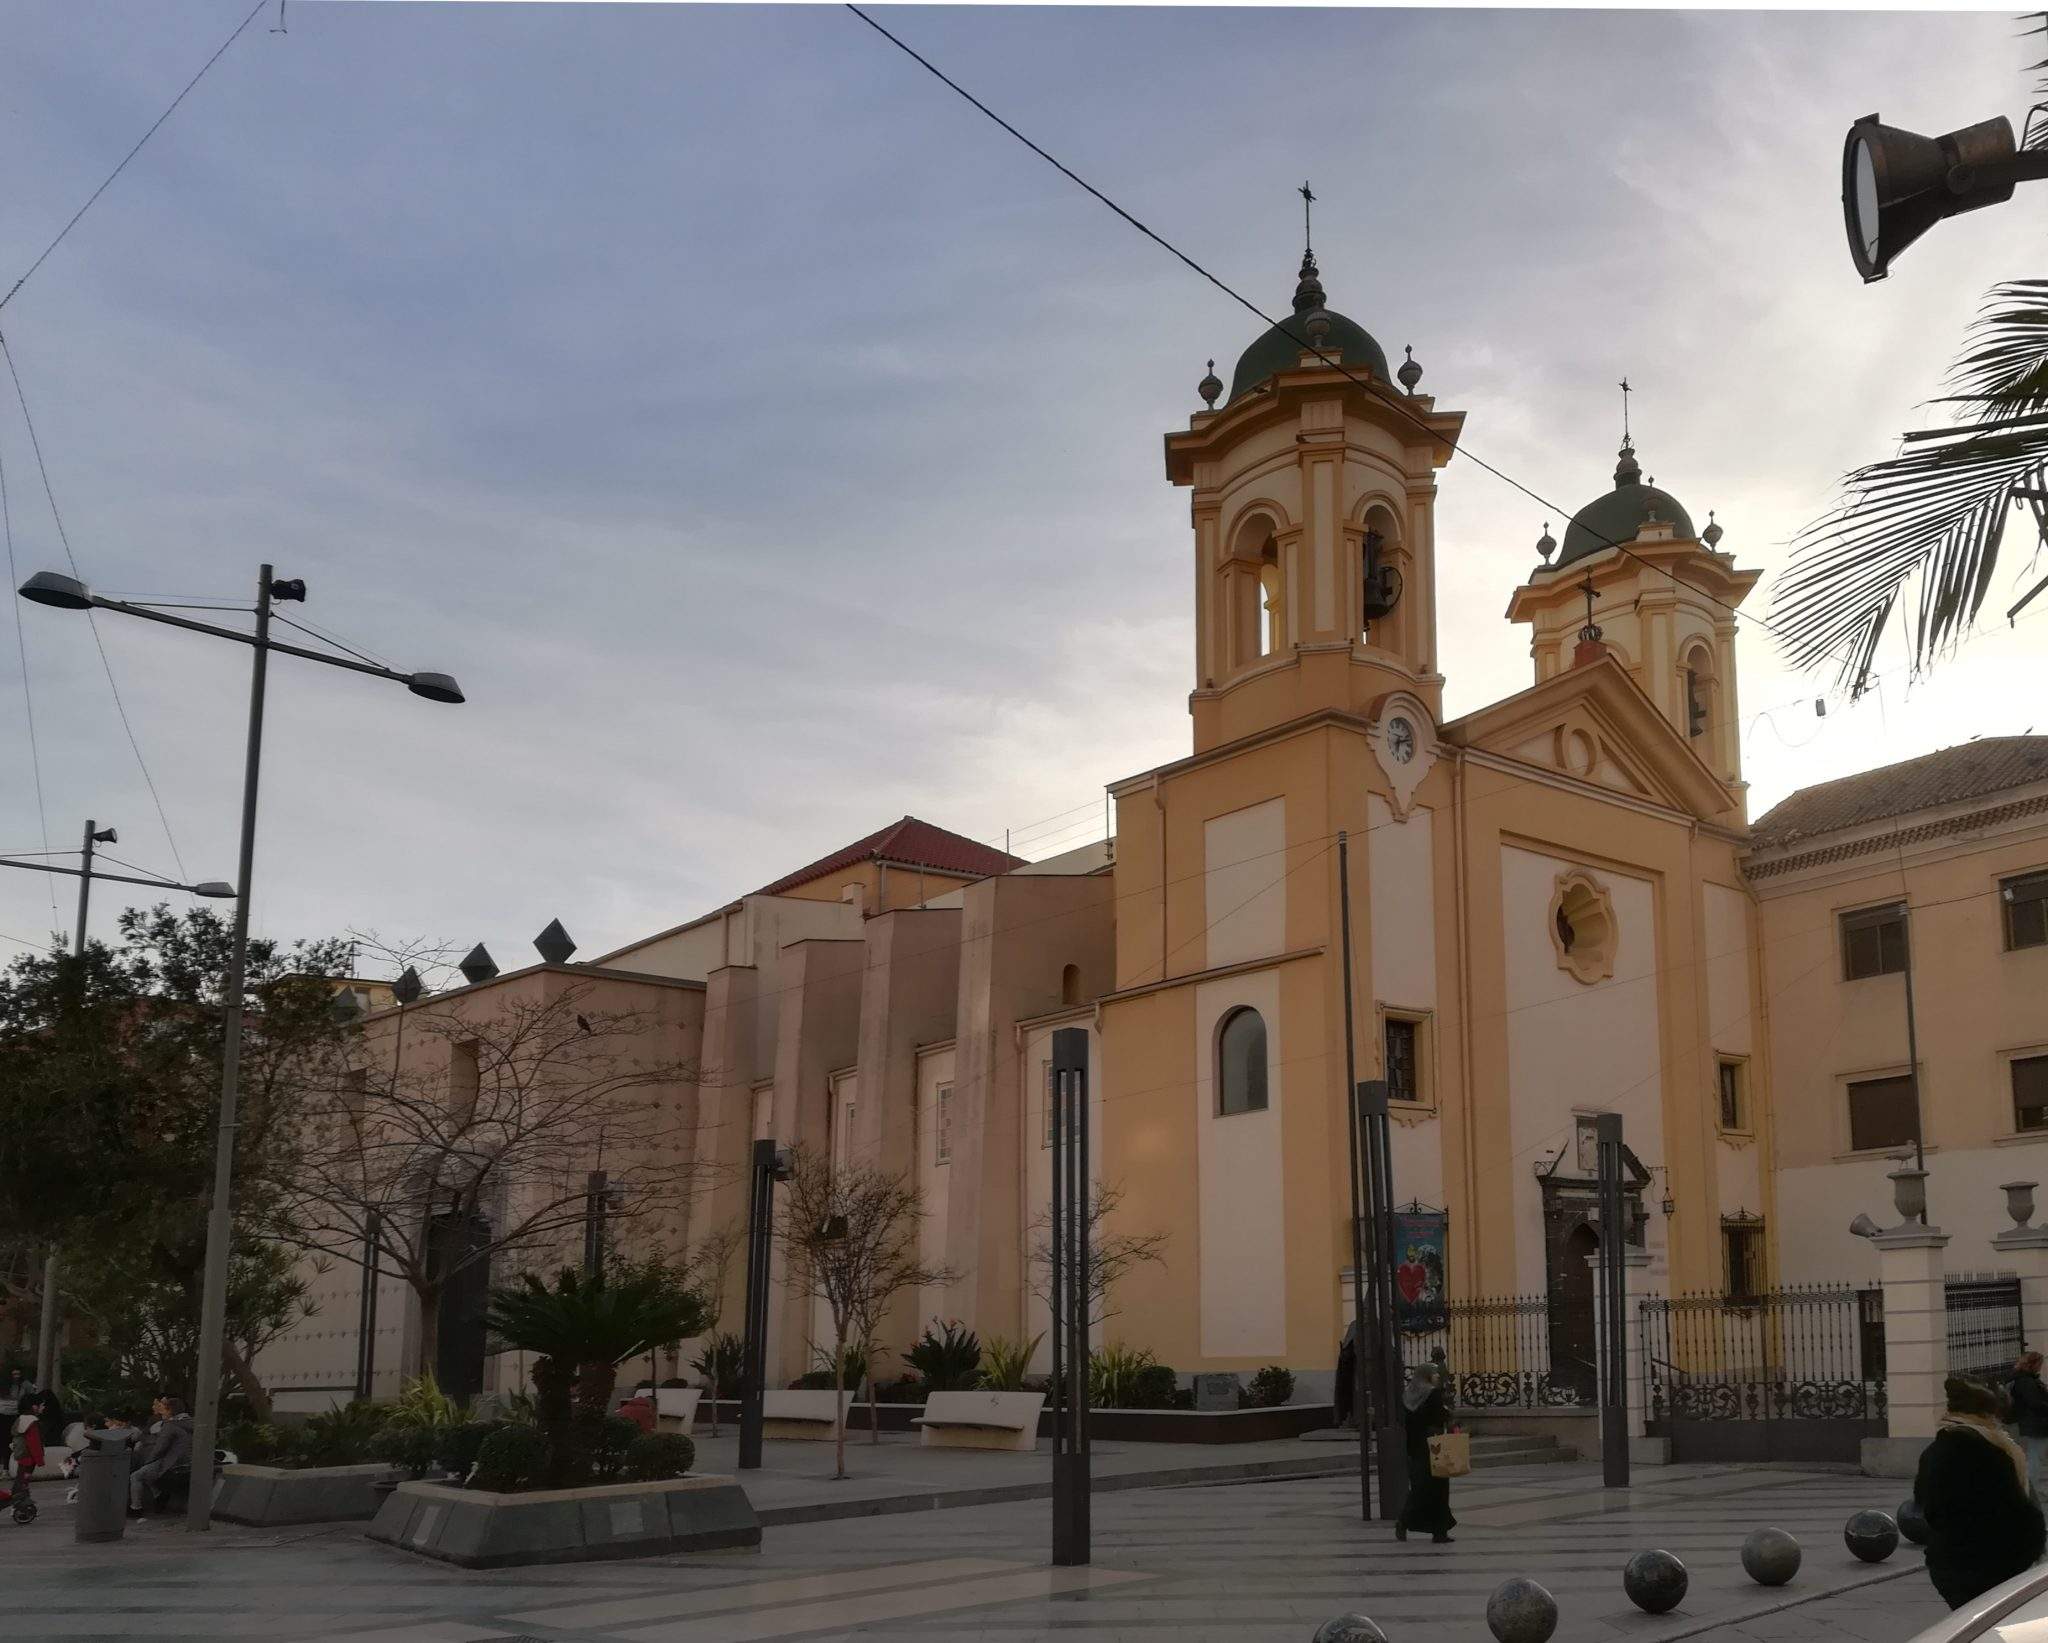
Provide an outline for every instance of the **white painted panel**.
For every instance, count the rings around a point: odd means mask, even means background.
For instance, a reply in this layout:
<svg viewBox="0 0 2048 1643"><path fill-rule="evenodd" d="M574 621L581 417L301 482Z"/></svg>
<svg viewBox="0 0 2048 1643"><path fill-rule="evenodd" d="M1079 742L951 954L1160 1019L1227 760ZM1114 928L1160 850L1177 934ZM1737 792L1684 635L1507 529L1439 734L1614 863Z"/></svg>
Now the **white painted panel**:
<svg viewBox="0 0 2048 1643"><path fill-rule="evenodd" d="M1314 511L1312 526L1315 536L1314 564L1315 568L1314 608L1317 637L1327 637L1336 627L1336 589L1338 585L1337 544L1340 539L1335 490L1336 462L1318 462L1313 469Z"/></svg>
<svg viewBox="0 0 2048 1643"><path fill-rule="evenodd" d="M1280 953L1285 937L1285 800L1274 798L1205 822L1205 900L1207 932L1206 965L1212 967Z"/></svg>
<svg viewBox="0 0 2048 1643"><path fill-rule="evenodd" d="M1405 821L1397 821L1386 801L1376 794L1368 798L1369 885L1373 994L1380 1003L1397 1008L1427 1010L1436 1005L1436 948L1431 813L1417 807Z"/></svg>
<svg viewBox="0 0 2048 1643"><path fill-rule="evenodd" d="M1206 984L1197 989L1194 1026L1196 1078L1193 1096L1198 1140L1199 1340L1204 1356L1284 1355L1287 1349L1283 1276L1286 1272L1282 1130L1284 1103L1279 976L1266 970ZM1220 1116L1215 1085L1216 1033L1223 1016L1241 1005L1259 1010L1267 1027L1267 1110Z"/></svg>
<svg viewBox="0 0 2048 1643"><path fill-rule="evenodd" d="M1760 1216L1764 1210L1759 1147L1755 1141L1748 1141L1738 1146L1719 1140L1716 1144L1716 1170L1719 1212L1725 1216L1737 1215Z"/></svg>
<svg viewBox="0 0 2048 1643"><path fill-rule="evenodd" d="M953 1166L938 1159L939 1090L954 1086L955 1051L948 1048L918 1057L916 1082L917 1178L924 1218L919 1228L919 1250L921 1263L934 1269L945 1266ZM920 1320L949 1314L944 1286L926 1286L920 1290L917 1309ZM956 1095L953 1116L956 1127L960 1118Z"/></svg>
<svg viewBox="0 0 2048 1643"><path fill-rule="evenodd" d="M1540 1193L1534 1167L1574 1139L1575 1113L1613 1111L1623 1115L1625 1141L1645 1167L1665 1164L1657 990L1657 929L1652 885L1644 879L1600 867L1592 873L1611 896L1619 931L1612 978L1584 985L1558 964L1552 937L1552 903L1558 876L1583 863L1504 845L1501 863L1505 958L1511 1155L1507 1182L1480 1180L1481 1194L1512 1188L1517 1229L1517 1289L1531 1294L1546 1288ZM1664 1272L1664 1218L1652 1215L1648 1233L1653 1277Z"/></svg>
<svg viewBox="0 0 2048 1643"><path fill-rule="evenodd" d="M1877 1261L1874 1247L1846 1230L1857 1213L1866 1213L1885 1227L1899 1222L1887 1173L1898 1165L1890 1158L1865 1158L1780 1171L1777 1178L1776 1235L1781 1281L1790 1284L1829 1282L1876 1283ZM2006 1146L1931 1150L1927 1153L1929 1220L1951 1236L1945 1255L1951 1273L2011 1270L1989 1241L2012 1226L2000 1185L2012 1180L2048 1181L2048 1139ZM2030 1344L2038 1346L2048 1327L2029 1314L2025 1324Z"/></svg>

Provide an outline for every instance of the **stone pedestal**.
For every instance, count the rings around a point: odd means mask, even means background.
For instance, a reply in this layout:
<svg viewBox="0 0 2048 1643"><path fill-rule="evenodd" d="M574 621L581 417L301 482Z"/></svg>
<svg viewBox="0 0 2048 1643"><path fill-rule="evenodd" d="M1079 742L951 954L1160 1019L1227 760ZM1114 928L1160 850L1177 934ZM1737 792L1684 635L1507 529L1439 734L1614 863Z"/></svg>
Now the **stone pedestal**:
<svg viewBox="0 0 2048 1643"><path fill-rule="evenodd" d="M1863 1469L1868 1475L1895 1477L1912 1476L1920 1454L1947 1406L1943 1386L1947 1371L1946 1247L1950 1235L1915 1221L1876 1234L1869 1240L1878 1252L1883 1301L1886 1362L1887 1437L1863 1440Z"/></svg>
<svg viewBox="0 0 2048 1643"><path fill-rule="evenodd" d="M2025 1345L2028 1350L2041 1350L2040 1342L2048 1339L2048 1227L2021 1226L2010 1228L1994 1237L1991 1242L1999 1257L1999 1265L2015 1272L2020 1280L2021 1319Z"/></svg>
<svg viewBox="0 0 2048 1643"><path fill-rule="evenodd" d="M1623 1253L1625 1293L1624 1316L1620 1323L1625 1333L1627 1430L1634 1458L1653 1458L1653 1446L1643 1445L1648 1420L1648 1392L1641 1302L1651 1294L1649 1253L1628 1247ZM1608 1326L1604 1293L1599 1282L1599 1257L1588 1257L1596 1278L1594 1291L1596 1360L1603 1397L1607 1358L1605 1347Z"/></svg>

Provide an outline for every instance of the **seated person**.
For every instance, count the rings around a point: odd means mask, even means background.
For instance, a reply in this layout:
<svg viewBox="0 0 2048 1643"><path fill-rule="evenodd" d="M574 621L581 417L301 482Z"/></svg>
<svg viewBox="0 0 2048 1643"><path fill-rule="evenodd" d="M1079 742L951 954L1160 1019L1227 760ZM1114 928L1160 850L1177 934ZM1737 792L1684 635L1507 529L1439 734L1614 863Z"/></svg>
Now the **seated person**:
<svg viewBox="0 0 2048 1643"><path fill-rule="evenodd" d="M130 1472L130 1516L140 1516L154 1497L172 1477L190 1471L192 1452L192 1422L180 1399L168 1395L157 1398L151 1408L158 1421L140 1450L140 1463Z"/></svg>

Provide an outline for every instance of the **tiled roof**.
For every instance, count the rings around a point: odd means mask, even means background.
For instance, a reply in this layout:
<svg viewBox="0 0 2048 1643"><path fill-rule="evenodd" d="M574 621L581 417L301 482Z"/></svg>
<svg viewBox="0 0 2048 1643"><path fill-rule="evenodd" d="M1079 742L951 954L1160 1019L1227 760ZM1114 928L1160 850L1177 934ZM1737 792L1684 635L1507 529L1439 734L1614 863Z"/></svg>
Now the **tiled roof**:
<svg viewBox="0 0 2048 1643"><path fill-rule="evenodd" d="M1760 848L1781 846L1803 838L1852 828L2048 780L2048 736L1986 737L1916 758L1796 791L1752 824L1753 843Z"/></svg>
<svg viewBox="0 0 2048 1643"><path fill-rule="evenodd" d="M1002 874L1024 863L1019 858L908 815L898 821L848 845L764 887L759 894L777 894L869 859L973 878Z"/></svg>

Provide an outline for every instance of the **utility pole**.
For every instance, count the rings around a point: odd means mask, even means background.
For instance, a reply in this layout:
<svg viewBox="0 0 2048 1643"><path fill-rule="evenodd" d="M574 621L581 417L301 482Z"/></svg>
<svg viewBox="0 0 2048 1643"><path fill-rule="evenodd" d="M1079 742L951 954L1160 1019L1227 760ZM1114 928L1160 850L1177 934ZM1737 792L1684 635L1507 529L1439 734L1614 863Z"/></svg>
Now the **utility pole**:
<svg viewBox="0 0 2048 1643"><path fill-rule="evenodd" d="M1350 1176L1350 1248L1352 1263L1353 1330L1356 1338L1353 1356L1353 1410L1359 1426L1359 1471L1362 1521L1373 1519L1370 1407L1378 1403L1368 1392L1380 1374L1376 1363L1369 1363L1368 1352L1376 1347L1377 1334L1368 1330L1366 1297L1365 1204L1362 1195L1362 1154L1357 1090L1353 966L1348 863L1348 831L1340 830L1337 837L1345 1043L1345 1088L1347 1092L1347 1134Z"/></svg>

